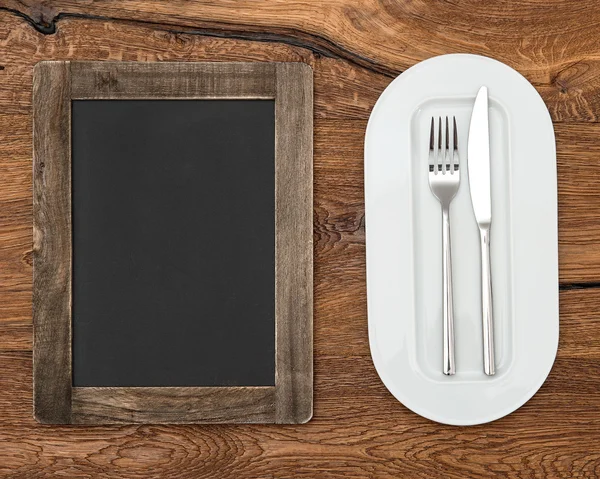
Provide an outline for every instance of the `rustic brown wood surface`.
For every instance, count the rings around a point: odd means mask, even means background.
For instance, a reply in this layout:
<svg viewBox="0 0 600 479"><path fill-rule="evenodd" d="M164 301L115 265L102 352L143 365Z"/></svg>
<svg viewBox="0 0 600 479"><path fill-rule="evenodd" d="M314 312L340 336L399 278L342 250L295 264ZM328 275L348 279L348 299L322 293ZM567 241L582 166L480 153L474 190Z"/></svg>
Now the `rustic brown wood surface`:
<svg viewBox="0 0 600 479"><path fill-rule="evenodd" d="M221 423L225 422L236 423L275 423L275 400L276 388L272 386L264 387L136 387L132 388L114 387L72 387L72 414L67 421L73 424L153 423Z"/></svg>
<svg viewBox="0 0 600 479"><path fill-rule="evenodd" d="M313 249L312 241L313 175L313 71L305 63L277 63L276 72L275 132L275 319L276 359L275 384L276 423L304 423L311 419L313 412Z"/></svg>
<svg viewBox="0 0 600 479"><path fill-rule="evenodd" d="M209 98L246 99L275 98L276 65L272 63L246 62L242 63L210 62L201 63L185 62L72 62L71 67L72 76L71 99L130 99Z"/></svg>
<svg viewBox="0 0 600 479"><path fill-rule="evenodd" d="M33 293L32 306L34 330L33 364L34 370L33 392L34 414L39 421L45 423L62 423L69 422L71 410L72 370L71 340L71 276L72 272L71 249L71 96L70 88L71 72L66 62L51 61L35 65L33 87L33 109L36 113L33 119L33 257Z"/></svg>
<svg viewBox="0 0 600 479"><path fill-rule="evenodd" d="M260 477L371 478L600 478L600 162L600 35L600 6L595 0L438 2L365 0L283 1L68 1L0 0L0 477L22 478L67 477L255 478ZM314 240L315 266L315 399L313 420L303 426L161 426L57 427L37 425L32 416L31 290L32 213L31 94L33 65L41 59L235 61L305 61L315 69ZM362 149L366 119L377 97L394 76L423 58L450 52L470 52L491 55L518 69L534 84L546 102L553 117L557 141L559 186L559 238L561 334L557 361L545 385L527 404L511 415L488 425L465 428L442 426L418 417L396 402L379 380L369 357L366 315Z"/></svg>

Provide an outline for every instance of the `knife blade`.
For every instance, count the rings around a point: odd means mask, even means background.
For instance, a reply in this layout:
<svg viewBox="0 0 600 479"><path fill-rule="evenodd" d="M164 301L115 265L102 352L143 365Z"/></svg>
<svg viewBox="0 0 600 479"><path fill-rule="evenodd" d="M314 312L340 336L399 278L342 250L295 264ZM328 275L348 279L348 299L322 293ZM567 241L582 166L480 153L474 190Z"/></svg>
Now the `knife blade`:
<svg viewBox="0 0 600 479"><path fill-rule="evenodd" d="M477 95L471 117L468 140L468 161L469 181L471 196L475 217L480 227L491 224L491 197L490 174L489 130L488 107L488 87L482 86Z"/></svg>
<svg viewBox="0 0 600 479"><path fill-rule="evenodd" d="M490 248L490 230L492 217L491 202L489 127L488 90L486 86L482 86L479 90L473 108L469 130L467 160L470 191L474 214L480 231L481 257L481 279L483 342L483 365L484 373L491 376L495 374L494 333Z"/></svg>

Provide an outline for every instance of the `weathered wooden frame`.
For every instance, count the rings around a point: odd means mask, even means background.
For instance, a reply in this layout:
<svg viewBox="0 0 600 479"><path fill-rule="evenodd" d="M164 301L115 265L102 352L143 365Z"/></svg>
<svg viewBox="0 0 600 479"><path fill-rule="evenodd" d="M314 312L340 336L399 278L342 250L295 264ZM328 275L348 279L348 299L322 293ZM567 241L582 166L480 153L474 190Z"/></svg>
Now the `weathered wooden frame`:
<svg viewBox="0 0 600 479"><path fill-rule="evenodd" d="M61 424L156 423L304 423L312 417L313 391L313 323L312 177L313 108L312 69L303 63L166 63L44 61L37 64L34 71L33 92L34 141L33 156L33 312L34 334L33 359L33 393L34 415L39 422ZM71 358L72 324L71 118L71 101L77 99L275 99L275 314L276 344L275 387L73 387Z"/></svg>

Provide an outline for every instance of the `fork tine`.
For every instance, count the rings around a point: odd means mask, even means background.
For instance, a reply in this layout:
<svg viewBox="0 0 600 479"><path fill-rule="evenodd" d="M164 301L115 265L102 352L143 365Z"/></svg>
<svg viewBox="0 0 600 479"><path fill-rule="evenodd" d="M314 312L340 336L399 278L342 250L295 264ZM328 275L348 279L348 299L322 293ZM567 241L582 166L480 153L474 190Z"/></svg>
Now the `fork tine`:
<svg viewBox="0 0 600 479"><path fill-rule="evenodd" d="M458 135L457 128L456 119L457 118L453 117L453 170L458 172L459 168L459 161L460 161L458 153Z"/></svg>
<svg viewBox="0 0 600 479"><path fill-rule="evenodd" d="M453 147L454 151L457 151L458 149L458 137L457 128L456 119L457 118L453 117Z"/></svg>
<svg viewBox="0 0 600 479"><path fill-rule="evenodd" d="M434 117L432 117L431 120L430 134L430 138L429 147L430 151L433 151L434 149Z"/></svg>
<svg viewBox="0 0 600 479"><path fill-rule="evenodd" d="M440 116L438 120L438 137L437 160L437 171L440 172L445 173L444 168L444 156L442 150L442 121Z"/></svg>
<svg viewBox="0 0 600 479"><path fill-rule="evenodd" d="M434 117L432 117L431 120L430 134L429 145L429 172L434 172L435 168L435 157L434 153L435 143L434 132L435 128L434 123Z"/></svg>
<svg viewBox="0 0 600 479"><path fill-rule="evenodd" d="M445 121L446 119L445 126L445 139L444 162L444 169L447 173L452 171L450 154L449 137L450 139L449 132L449 127L448 118L446 115Z"/></svg>

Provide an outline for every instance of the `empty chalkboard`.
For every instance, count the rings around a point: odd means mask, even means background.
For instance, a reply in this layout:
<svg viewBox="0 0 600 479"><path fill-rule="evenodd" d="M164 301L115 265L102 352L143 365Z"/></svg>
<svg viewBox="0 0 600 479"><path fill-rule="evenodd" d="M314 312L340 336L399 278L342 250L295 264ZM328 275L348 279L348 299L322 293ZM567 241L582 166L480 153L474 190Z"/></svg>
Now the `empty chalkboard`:
<svg viewBox="0 0 600 479"><path fill-rule="evenodd" d="M194 63L40 62L34 73L34 414L39 421L48 423L243 422L299 423L312 416L312 71L303 64L267 63Z"/></svg>
<svg viewBox="0 0 600 479"><path fill-rule="evenodd" d="M275 384L275 304L274 263L275 257L274 100L75 100L72 105L73 340L73 386L266 386Z"/></svg>

